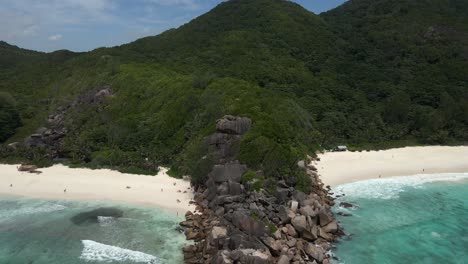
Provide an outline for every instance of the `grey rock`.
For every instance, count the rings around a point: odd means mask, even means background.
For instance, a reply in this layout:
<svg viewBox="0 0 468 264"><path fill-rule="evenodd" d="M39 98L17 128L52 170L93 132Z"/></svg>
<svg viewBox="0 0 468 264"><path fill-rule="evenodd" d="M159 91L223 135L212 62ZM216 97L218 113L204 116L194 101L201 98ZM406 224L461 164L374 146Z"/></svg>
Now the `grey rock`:
<svg viewBox="0 0 468 264"><path fill-rule="evenodd" d="M291 221L292 225L293 225L297 232L302 234L303 232L307 230L307 221L305 216L302 215L294 217Z"/></svg>
<svg viewBox="0 0 468 264"><path fill-rule="evenodd" d="M37 170L38 168L37 166L33 165L22 165L18 167L18 171L25 172L33 172Z"/></svg>
<svg viewBox="0 0 468 264"><path fill-rule="evenodd" d="M244 165L242 165L237 162L232 162L222 165L215 165L210 173L210 175L215 183L220 183L225 182L229 180L239 183L243 174L247 171L247 167Z"/></svg>
<svg viewBox="0 0 468 264"><path fill-rule="evenodd" d="M314 259L318 262L322 262L325 257L325 251L319 246L315 245L311 243L308 243L305 247L304 249L307 255Z"/></svg>
<svg viewBox="0 0 468 264"><path fill-rule="evenodd" d="M290 223L291 219L296 215L292 212L293 211L285 206L279 206L278 209L278 213L277 215L280 219L283 224L285 224Z"/></svg>
<svg viewBox="0 0 468 264"><path fill-rule="evenodd" d="M320 225L323 227L324 226L330 223L333 219L325 210L322 210L318 213Z"/></svg>
<svg viewBox="0 0 468 264"><path fill-rule="evenodd" d="M300 206L303 207L301 206L306 206L308 205L313 207L314 205L314 201L316 201L312 198L310 198L300 201Z"/></svg>
<svg viewBox="0 0 468 264"><path fill-rule="evenodd" d="M305 161L303 160L299 160L297 164L299 168L305 169L306 167Z"/></svg>
<svg viewBox="0 0 468 264"><path fill-rule="evenodd" d="M282 232L278 229L277 231L272 234L273 236L276 240L280 240L282 238L281 233Z"/></svg>
<svg viewBox="0 0 468 264"><path fill-rule="evenodd" d="M291 239L286 242L286 243L290 248L295 247L297 242L298 241L294 238Z"/></svg>
<svg viewBox="0 0 468 264"><path fill-rule="evenodd" d="M315 217L316 215L316 213L314 211L313 207L312 207L308 205L307 206L301 207L299 211L300 213L301 214L305 216Z"/></svg>
<svg viewBox="0 0 468 264"><path fill-rule="evenodd" d="M228 248L231 250L235 250L241 248L247 248L256 249L264 251L268 251L268 249L257 237L259 236L251 236L247 235L244 233L239 231L235 231L235 233L230 233L229 235Z"/></svg>
<svg viewBox="0 0 468 264"><path fill-rule="evenodd" d="M296 212L298 208L299 203L297 201L293 200L292 199L289 203L290 209L294 212Z"/></svg>
<svg viewBox="0 0 468 264"><path fill-rule="evenodd" d="M319 236L328 241L332 242L334 239L333 235L330 234L326 232L321 228L319 228Z"/></svg>
<svg viewBox="0 0 468 264"><path fill-rule="evenodd" d="M247 132L250 128L252 124L252 122L249 118L243 117L237 117L229 115L225 116L221 119L217 121L216 126L217 131L228 134L241 135L242 135Z"/></svg>
<svg viewBox="0 0 468 264"><path fill-rule="evenodd" d="M229 186L227 182L223 182L223 183L218 185L216 191L217 194L220 195L226 195L230 194L229 190Z"/></svg>
<svg viewBox="0 0 468 264"><path fill-rule="evenodd" d="M241 194L242 190L241 188L241 184L237 182L231 181L231 179L228 183L228 186L229 194L233 196Z"/></svg>
<svg viewBox="0 0 468 264"><path fill-rule="evenodd" d="M289 264L290 262L289 256L288 258L286 255L282 255L278 260L277 264Z"/></svg>
<svg viewBox="0 0 468 264"><path fill-rule="evenodd" d="M246 213L242 213L242 212L237 211L233 213L232 221L233 225L240 229L244 231L248 234L256 236L261 236L267 233L265 226L262 222L255 220Z"/></svg>
<svg viewBox="0 0 468 264"><path fill-rule="evenodd" d="M214 240L227 237L227 229L226 227L214 226L211 230L209 237L212 239L210 240Z"/></svg>
<svg viewBox="0 0 468 264"><path fill-rule="evenodd" d="M322 228L323 231L327 233L336 233L338 229L337 221L335 220L334 220Z"/></svg>
<svg viewBox="0 0 468 264"><path fill-rule="evenodd" d="M265 238L261 238L261 240L268 248L273 256L279 256L281 252L281 248L282 246L280 242L271 237L263 237Z"/></svg>
<svg viewBox="0 0 468 264"><path fill-rule="evenodd" d="M277 188L276 193L275 191L275 196L278 200L278 201L282 203L287 201L289 196L289 188Z"/></svg>
<svg viewBox="0 0 468 264"><path fill-rule="evenodd" d="M294 199L298 201L306 200L308 198L306 194L300 191L298 191L296 190L293 195Z"/></svg>
<svg viewBox="0 0 468 264"><path fill-rule="evenodd" d="M247 249L246 249L239 250L242 252L242 256L239 260L240 263L253 264L267 264L271 263L271 256L268 255L263 252L258 250Z"/></svg>
<svg viewBox="0 0 468 264"><path fill-rule="evenodd" d="M292 225L288 224L286 225L287 233L288 235L292 237L297 237L298 235L295 229Z"/></svg>
<svg viewBox="0 0 468 264"><path fill-rule="evenodd" d="M306 230L302 233L302 236L305 240L310 241L316 241L314 240L318 239L318 233L319 231L317 226L313 226Z"/></svg>
<svg viewBox="0 0 468 264"><path fill-rule="evenodd" d="M224 207L220 207L216 209L215 214L219 217L223 216L225 212L225 211Z"/></svg>

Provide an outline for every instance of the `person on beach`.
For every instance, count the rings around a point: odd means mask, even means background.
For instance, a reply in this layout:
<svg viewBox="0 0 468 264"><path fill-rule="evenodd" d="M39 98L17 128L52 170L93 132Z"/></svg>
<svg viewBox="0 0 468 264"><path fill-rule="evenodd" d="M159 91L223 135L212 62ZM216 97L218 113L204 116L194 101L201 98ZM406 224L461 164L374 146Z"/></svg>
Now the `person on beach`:
<svg viewBox="0 0 468 264"><path fill-rule="evenodd" d="M10 184L10 187L13 187L13 184Z"/></svg>
<svg viewBox="0 0 468 264"><path fill-rule="evenodd" d="M67 189L65 187L64 192L65 193L66 193Z"/></svg>

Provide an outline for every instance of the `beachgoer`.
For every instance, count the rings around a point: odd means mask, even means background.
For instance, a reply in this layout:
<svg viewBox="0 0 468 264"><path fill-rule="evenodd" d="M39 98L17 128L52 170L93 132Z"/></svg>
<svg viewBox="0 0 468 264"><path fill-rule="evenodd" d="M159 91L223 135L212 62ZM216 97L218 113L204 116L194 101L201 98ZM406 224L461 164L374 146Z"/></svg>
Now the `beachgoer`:
<svg viewBox="0 0 468 264"><path fill-rule="evenodd" d="M10 187L13 187L12 183L11 185L10 183Z"/></svg>
<svg viewBox="0 0 468 264"><path fill-rule="evenodd" d="M65 187L64 192L65 193L66 193L67 189Z"/></svg>

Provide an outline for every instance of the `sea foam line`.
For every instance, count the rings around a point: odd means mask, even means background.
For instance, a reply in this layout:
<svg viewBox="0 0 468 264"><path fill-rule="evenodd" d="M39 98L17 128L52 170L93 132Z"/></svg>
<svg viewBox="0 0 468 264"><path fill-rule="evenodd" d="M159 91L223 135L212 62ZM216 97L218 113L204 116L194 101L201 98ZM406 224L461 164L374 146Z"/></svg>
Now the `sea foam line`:
<svg viewBox="0 0 468 264"><path fill-rule="evenodd" d="M80 258L86 261L95 261L108 262L119 261L130 261L138 263L144 263L157 264L161 263L161 259L152 255L141 252L103 244L90 240L81 240L84 247L82 252Z"/></svg>
<svg viewBox="0 0 468 264"><path fill-rule="evenodd" d="M9 219L17 216L44 213L48 213L65 210L67 207L63 205L59 204L51 204L47 203L39 206L30 207L26 207L12 210L9 210L1 212L0 219L1 220Z"/></svg>
<svg viewBox="0 0 468 264"><path fill-rule="evenodd" d="M420 188L425 184L435 182L445 182L458 181L468 179L468 173L445 173L441 174L421 174L410 176L404 176L385 178L367 180L344 184L334 187L333 189L335 196L341 195L345 194L348 199L350 197L355 198L367 198L394 199L399 197L399 193L403 192L407 187Z"/></svg>

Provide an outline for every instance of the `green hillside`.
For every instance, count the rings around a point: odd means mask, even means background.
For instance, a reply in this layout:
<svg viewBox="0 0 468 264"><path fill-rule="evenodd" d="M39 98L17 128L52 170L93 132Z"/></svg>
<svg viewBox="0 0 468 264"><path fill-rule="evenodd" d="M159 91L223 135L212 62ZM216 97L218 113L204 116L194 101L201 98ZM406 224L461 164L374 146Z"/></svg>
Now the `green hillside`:
<svg viewBox="0 0 468 264"><path fill-rule="evenodd" d="M358 148L367 147L379 148L407 144L454 144L468 141L468 26L466 2L454 0L381 1L353 0L338 8L318 16L291 2L280 0L232 0L221 4L208 13L177 29L170 30L158 36L144 38L120 47L98 49L88 53L56 52L47 54L24 50L2 42L0 46L0 100L8 101L8 107L0 107L0 139L9 143L22 140L46 123L46 117L89 91L110 86L113 94L101 104L80 105L69 110L65 116L66 136L60 153L75 163L95 167L105 166L133 172L152 171L159 164L172 166L174 174L192 173L196 176L204 174L209 162L202 158L206 153L202 138L213 132L215 121L226 114L250 117L253 121L253 127L240 142L238 157L252 169L263 169L268 177L290 176L300 183L303 175L296 169L296 162L315 150L339 144L347 144ZM37 150L41 156L28 150L4 151L2 155L10 160L23 157L43 161L46 150Z"/></svg>

